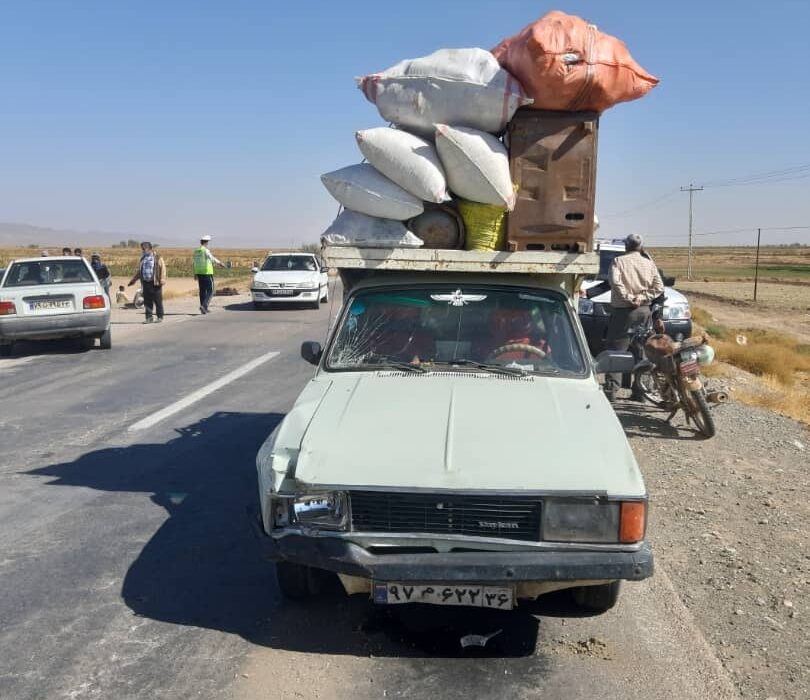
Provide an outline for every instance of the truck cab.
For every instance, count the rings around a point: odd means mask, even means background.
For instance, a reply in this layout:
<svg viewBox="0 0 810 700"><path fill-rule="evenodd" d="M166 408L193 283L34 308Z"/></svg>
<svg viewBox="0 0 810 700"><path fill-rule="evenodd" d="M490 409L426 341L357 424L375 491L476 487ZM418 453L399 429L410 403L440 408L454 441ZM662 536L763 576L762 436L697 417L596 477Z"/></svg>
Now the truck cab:
<svg viewBox="0 0 810 700"><path fill-rule="evenodd" d="M298 599L315 594L324 575L337 574L347 593L367 595L375 604L427 603L508 609L550 591L571 588L574 600L586 610L602 612L616 603L621 580L640 580L653 574L653 557L646 539L647 490L620 423L596 381L597 372L630 370L634 360L628 353L604 353L593 361L571 300L584 275L597 273L598 255L549 252L481 253L458 251L325 248L326 265L339 269L345 301L324 348L314 342L304 343L301 356L318 368L286 417L267 439L257 455L261 534L268 556L275 561L281 592Z"/></svg>

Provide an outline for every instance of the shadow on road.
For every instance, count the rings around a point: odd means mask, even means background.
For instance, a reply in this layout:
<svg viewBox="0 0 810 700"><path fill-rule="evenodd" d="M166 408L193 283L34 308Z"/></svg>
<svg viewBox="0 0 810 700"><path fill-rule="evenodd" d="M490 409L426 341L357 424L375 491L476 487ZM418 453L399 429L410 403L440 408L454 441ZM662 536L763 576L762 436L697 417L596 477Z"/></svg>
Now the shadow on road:
<svg viewBox="0 0 810 700"><path fill-rule="evenodd" d="M94 349L89 345L89 340L76 338L71 339L53 340L20 340L15 342L8 357L20 357L34 355L66 355L81 354L86 352L90 352Z"/></svg>
<svg viewBox="0 0 810 700"><path fill-rule="evenodd" d="M242 311L265 312L269 313L276 312L286 312L306 310L316 311L316 309L311 308L307 302L284 302L282 303L262 302L259 307L254 306L254 302L241 302L224 305L222 308L229 311Z"/></svg>
<svg viewBox="0 0 810 700"><path fill-rule="evenodd" d="M163 622L213 629L240 635L255 644L298 652L406 657L530 656L535 653L541 616L578 616L565 592L548 595L535 604L512 612L411 606L404 609L374 607L364 596L347 597L337 583L322 598L303 604L284 601L278 592L273 565L261 559L260 550L245 509L256 502L255 456L262 442L284 416L277 414L217 413L179 432L179 436L164 444L139 444L90 452L73 461L33 470L31 474L54 478L48 485L84 487L101 491L146 493L168 513L168 518L151 536L128 569L121 587L122 599L135 615ZM500 630L484 647L462 649L459 638L468 634L489 635ZM97 517L106 517L102 506Z"/></svg>
<svg viewBox="0 0 810 700"><path fill-rule="evenodd" d="M684 421L682 411L675 417L674 421L678 427L667 422L668 411L653 407L647 404L631 401L625 401L614 404L614 409L628 437L650 437L674 440L694 440L697 433L693 428L680 425L679 420Z"/></svg>

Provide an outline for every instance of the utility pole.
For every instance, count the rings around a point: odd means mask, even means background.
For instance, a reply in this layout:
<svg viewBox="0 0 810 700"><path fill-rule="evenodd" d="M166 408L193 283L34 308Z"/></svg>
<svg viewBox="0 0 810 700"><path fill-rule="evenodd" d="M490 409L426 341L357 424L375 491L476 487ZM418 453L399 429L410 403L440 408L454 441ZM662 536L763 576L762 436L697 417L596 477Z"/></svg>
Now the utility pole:
<svg viewBox="0 0 810 700"><path fill-rule="evenodd" d="M694 187L692 182L687 189L687 187L681 187L680 190L689 192L689 229L688 250L687 279L691 281L692 279L692 247L693 225L693 193L697 191L702 191L704 187Z"/></svg>
<svg viewBox="0 0 810 700"><path fill-rule="evenodd" d="M755 265L755 273L754 286L753 299L755 303L757 300L758 272L758 268L760 248L761 228L757 228L757 243Z"/></svg>

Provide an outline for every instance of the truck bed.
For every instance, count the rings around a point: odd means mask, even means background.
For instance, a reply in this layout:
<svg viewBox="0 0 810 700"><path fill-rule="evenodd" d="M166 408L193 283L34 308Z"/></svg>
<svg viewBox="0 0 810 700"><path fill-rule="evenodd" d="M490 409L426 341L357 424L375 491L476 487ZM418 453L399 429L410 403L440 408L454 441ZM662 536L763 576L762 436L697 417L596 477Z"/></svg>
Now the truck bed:
<svg viewBox="0 0 810 700"><path fill-rule="evenodd" d="M599 269L599 253L580 253L549 251L494 252L409 248L366 248L327 246L322 251L323 259L328 267L344 270L381 270L411 272L455 272L575 275L595 275Z"/></svg>

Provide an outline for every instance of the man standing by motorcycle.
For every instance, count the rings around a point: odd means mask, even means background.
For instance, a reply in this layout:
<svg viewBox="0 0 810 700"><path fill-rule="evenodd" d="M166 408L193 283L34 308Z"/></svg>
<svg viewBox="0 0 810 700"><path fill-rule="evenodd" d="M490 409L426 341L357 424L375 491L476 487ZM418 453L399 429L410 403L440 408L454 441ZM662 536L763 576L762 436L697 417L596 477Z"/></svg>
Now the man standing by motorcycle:
<svg viewBox="0 0 810 700"><path fill-rule="evenodd" d="M209 304L214 293L214 264L224 267L226 266L212 254L208 247L211 237L207 235L200 238L200 246L194 250L193 257L193 269L195 277L198 281L200 309L201 314L205 314L209 313Z"/></svg>
<svg viewBox="0 0 810 700"><path fill-rule="evenodd" d="M657 267L648 256L644 256L642 236L632 233L624 240L626 252L614 260L610 267L609 276L611 291L611 317L608 325L606 346L608 350L626 351L630 343L629 328L646 324L650 316L650 303L663 293L664 286ZM621 384L621 373L611 373L606 376L604 391L609 400L614 401ZM642 400L635 386L632 398L636 400Z"/></svg>

